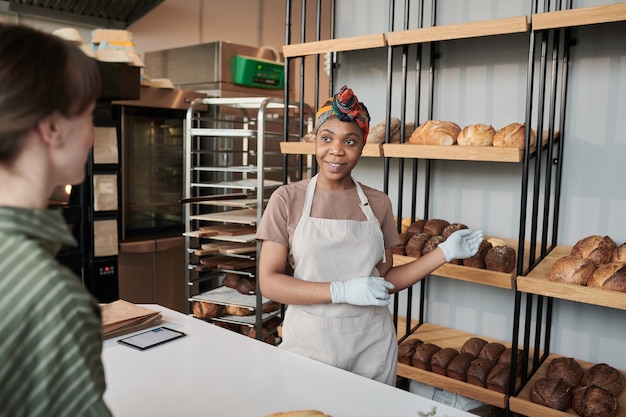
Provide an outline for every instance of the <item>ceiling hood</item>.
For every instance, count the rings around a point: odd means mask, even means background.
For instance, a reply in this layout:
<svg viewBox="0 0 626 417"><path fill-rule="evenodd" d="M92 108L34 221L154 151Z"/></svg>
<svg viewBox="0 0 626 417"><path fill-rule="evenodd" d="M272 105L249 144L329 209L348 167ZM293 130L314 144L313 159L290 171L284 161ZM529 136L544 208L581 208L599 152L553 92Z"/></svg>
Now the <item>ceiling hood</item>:
<svg viewBox="0 0 626 417"><path fill-rule="evenodd" d="M124 29L134 22L138 20L165 0L0 0L0 11L4 10L8 12L34 16L56 20L80 23L105 28Z"/></svg>

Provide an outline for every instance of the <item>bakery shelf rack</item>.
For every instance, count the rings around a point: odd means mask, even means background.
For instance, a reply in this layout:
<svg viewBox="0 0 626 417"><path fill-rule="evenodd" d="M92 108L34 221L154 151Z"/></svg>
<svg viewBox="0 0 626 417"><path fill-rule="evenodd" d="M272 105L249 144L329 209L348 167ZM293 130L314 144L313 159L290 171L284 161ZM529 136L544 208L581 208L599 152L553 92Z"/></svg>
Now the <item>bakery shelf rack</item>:
<svg viewBox="0 0 626 417"><path fill-rule="evenodd" d="M568 249L557 245L563 150L569 63L570 27L626 21L626 3L613 4L573 9L570 2L545 2L541 11L537 2L532 2L530 15L439 26L435 24L437 1L431 0L431 27L424 27L422 15L418 16L418 29L409 29L407 15L404 20L405 30L393 30L394 2L389 2L390 32L381 35L371 35L333 40L334 5L331 1L331 40L320 40L319 29L315 41L291 43L289 1L287 7L287 44L282 48L287 61L286 72L293 65L302 64L307 57L319 57L324 54L370 49L387 54L387 112L385 140L379 151L366 153L370 157L381 157L384 161L385 192L389 191L391 159L398 164L398 207L402 207L404 162L412 163L415 179L418 163L425 167L425 184L423 218L429 218L431 167L434 161L497 162L520 164L522 195L518 236L510 238L518 256L516 268L510 275L452 265L443 265L431 275L501 288L512 291L515 301L513 312L513 335L507 345L520 347L525 354L516 361L521 361L523 372L505 396L421 370L399 363L398 375L432 385L504 408L508 416L512 411L511 405L516 404L514 412L529 415L552 415L544 408L536 409L525 395L527 384L541 372L550 352L550 329L554 298L563 299L625 310L623 295L590 288L573 288L566 284L553 283L548 280L549 269L555 258ZM439 50L449 41L473 38L488 45L492 38L512 35L526 37L528 48L522 52L528 59L526 93L525 124L542 133L542 146L531 149L529 133L527 128L524 149L475 148L456 146L433 146L390 143L391 95L399 91L394 79L399 71L393 71L394 53L402 53L400 89L400 120L407 120L407 97L416 97L425 104L428 119L433 119L433 91ZM407 328L398 330L399 339L417 337L431 341L427 335L432 328L449 335L455 348L462 345L461 340L472 335L445 328L440 329L425 320L424 306L429 277L418 285L420 301L418 320L411 318L412 287L402 292L408 297L406 315L399 314L397 296L393 314ZM427 83L415 82L417 92L407 92L408 60L408 47L417 47L417 78L421 81L425 68L429 70ZM281 143L281 151L286 155L311 155L315 152L313 143L287 143ZM331 65L329 90L336 91L333 82L337 68ZM405 263L413 259L394 254L394 264ZM424 10L424 0L417 0L419 12ZM428 84L427 95L421 92L421 84ZM416 218L415 203L411 210L411 217ZM286 83L286 91L298 88ZM526 326L520 324L524 315ZM405 2L405 14L410 2ZM415 181L409 188L416 189ZM414 118L417 127L419 117Z"/></svg>
<svg viewBox="0 0 626 417"><path fill-rule="evenodd" d="M282 157L278 144L285 139L285 129L289 132L294 130L287 126L285 114L293 113L290 124L297 124L301 110L299 102L286 104L283 100L271 97L237 97L233 98L205 98L193 100L187 111L185 141L185 192L183 197L187 256L186 282L190 313L191 303L199 301L230 307L242 314L221 315L210 319L232 324L253 327L257 338L262 340L269 335L263 325L280 313L280 308L269 312L267 307L277 305L262 296L258 288L245 294L222 284L227 273L255 281L259 246L255 240L256 226L260 220L266 203L272 191L282 184ZM303 109L304 114L310 116L310 109Z"/></svg>

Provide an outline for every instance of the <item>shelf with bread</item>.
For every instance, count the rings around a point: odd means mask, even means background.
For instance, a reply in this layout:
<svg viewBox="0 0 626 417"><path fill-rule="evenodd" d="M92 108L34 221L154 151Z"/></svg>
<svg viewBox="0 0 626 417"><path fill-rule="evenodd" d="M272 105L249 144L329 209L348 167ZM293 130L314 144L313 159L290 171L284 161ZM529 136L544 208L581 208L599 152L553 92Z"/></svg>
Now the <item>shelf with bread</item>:
<svg viewBox="0 0 626 417"><path fill-rule="evenodd" d="M302 142L304 141L297 142L281 142L280 147L281 153L285 154L298 155L315 155L315 144L312 142ZM362 155L364 157L380 157L383 155L382 150L382 144L365 144Z"/></svg>
<svg viewBox="0 0 626 417"><path fill-rule="evenodd" d="M502 408L506 408L509 374L503 365L496 380L495 369L490 380L490 389L486 387L486 380L490 371L494 368L502 355L502 363L506 364L504 357L510 354L510 350L504 355L504 349L511 348L511 344L483 336L478 337L473 334L428 323L424 323L414 332L400 344L399 351L398 375L448 391L472 398ZM417 340L425 349L415 346L414 350L405 350L403 344L410 344L411 339ZM436 353L444 349L448 351L443 353L449 358L441 360L447 364L437 365ZM468 356L469 351L466 347L476 342L481 342L477 350ZM470 371L469 366L479 355L487 361L479 360L474 364L474 368ZM465 357L457 357L463 361L454 361L455 357L463 352ZM481 354L481 350L487 343L491 346L485 349L485 353ZM519 378L517 384L521 387L521 382ZM491 348L497 348L490 352Z"/></svg>
<svg viewBox="0 0 626 417"><path fill-rule="evenodd" d="M614 369L608 364L595 364L572 358L567 358L557 355L549 355L541 366L519 393L518 395L508 398L511 411L527 416L564 417L581 415L576 412L572 406L573 401L577 402L576 408L584 407L589 412L582 415L626 417L626 393L624 389L624 380L626 376L623 371ZM619 394L615 395L604 392L579 393L584 385L596 385L598 389L612 391ZM573 361L575 366L552 368L551 365L555 360L565 364ZM562 383L554 382L556 378L561 378ZM540 405L540 401L553 406ZM595 367L593 371L588 370ZM582 370L578 369L578 364Z"/></svg>

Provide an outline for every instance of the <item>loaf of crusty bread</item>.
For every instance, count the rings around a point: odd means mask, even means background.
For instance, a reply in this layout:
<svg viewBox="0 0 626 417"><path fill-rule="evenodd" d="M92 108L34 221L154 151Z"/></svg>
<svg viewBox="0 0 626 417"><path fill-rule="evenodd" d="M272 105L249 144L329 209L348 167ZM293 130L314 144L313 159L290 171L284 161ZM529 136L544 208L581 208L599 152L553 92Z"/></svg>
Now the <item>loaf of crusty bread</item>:
<svg viewBox="0 0 626 417"><path fill-rule="evenodd" d="M617 247L616 243L608 236L592 235L581 239L574 245L571 251L571 255L581 258L591 260L596 266L610 262Z"/></svg>
<svg viewBox="0 0 626 417"><path fill-rule="evenodd" d="M372 126L369 132L367 140L368 143L379 144L385 143L386 125L386 121L383 121L373 126ZM402 131L401 130L402 124L399 118L392 116L390 119L390 126L389 133L390 131L389 143L400 143ZM410 137L414 130L414 125L411 121L404 124L404 138L406 139Z"/></svg>
<svg viewBox="0 0 626 417"><path fill-rule="evenodd" d="M279 412L270 414L264 417L331 417L318 410L295 410L293 411Z"/></svg>
<svg viewBox="0 0 626 417"><path fill-rule="evenodd" d="M437 248L439 244L445 241L445 239L440 235L439 235L431 237L425 244L422 250L422 255L425 255L431 252Z"/></svg>
<svg viewBox="0 0 626 417"><path fill-rule="evenodd" d="M447 121L435 120L428 120L417 127L409 138L409 143L421 145L452 145L456 143L457 137L461 130L461 129L456 123Z"/></svg>
<svg viewBox="0 0 626 417"><path fill-rule="evenodd" d="M490 371L487 376L486 384L486 388L504 394L508 392L510 377L510 365L503 363L496 363Z"/></svg>
<svg viewBox="0 0 626 417"><path fill-rule="evenodd" d="M612 261L615 262L621 262L626 263L626 243L623 243L617 247L614 252L612 256Z"/></svg>
<svg viewBox="0 0 626 417"><path fill-rule="evenodd" d="M412 233L414 234L424 232L424 225L426 224L427 220L423 219L417 219L408 226L407 231L408 233Z"/></svg>
<svg viewBox="0 0 626 417"><path fill-rule="evenodd" d="M521 150L524 149L525 137L525 128L524 124L516 123L512 123L505 126L496 132L493 137L492 143L494 147L514 147ZM536 133L531 128L530 137L530 146L533 147L536 142Z"/></svg>
<svg viewBox="0 0 626 417"><path fill-rule="evenodd" d="M495 362L489 359L485 358L476 358L471 362L469 367L466 373L468 383L485 388L486 388L486 383L487 377L489 373L494 366Z"/></svg>
<svg viewBox="0 0 626 417"><path fill-rule="evenodd" d="M516 254L514 249L509 246L506 245L502 246L496 246L489 249L485 256L485 269L500 272L508 273L512 272L515 268Z"/></svg>
<svg viewBox="0 0 626 417"><path fill-rule="evenodd" d="M595 385L610 392L617 397L625 390L626 379L623 373L615 368L605 363L599 363L586 370L582 377L581 382L581 386L588 386Z"/></svg>
<svg viewBox="0 0 626 417"><path fill-rule="evenodd" d="M579 386L585 370L582 367L574 358L568 357L559 357L553 359L549 364L546 370L546 377L554 379L561 379L571 387Z"/></svg>
<svg viewBox="0 0 626 417"><path fill-rule="evenodd" d="M244 307L231 305L227 305L226 307L225 305L225 310L226 314L238 316L246 316L254 314L254 310Z"/></svg>
<svg viewBox="0 0 626 417"><path fill-rule="evenodd" d="M429 233L420 232L413 235L406 243L405 248L406 255L411 257L418 258L422 257L422 252L425 245L432 237Z"/></svg>
<svg viewBox="0 0 626 417"><path fill-rule="evenodd" d="M462 129L457 138L458 145L463 146L491 146L492 144L493 138L496 132L494 128L490 125L478 123L466 126Z"/></svg>
<svg viewBox="0 0 626 417"><path fill-rule="evenodd" d="M216 304L202 301L194 301L192 304L192 308L193 314L196 318L205 319L209 319L217 317L223 315L225 310L223 305Z"/></svg>
<svg viewBox="0 0 626 417"><path fill-rule="evenodd" d="M441 233L441 236L447 239L451 234L459 230L464 229L468 229L468 228L465 224L459 223L451 223L443 229Z"/></svg>
<svg viewBox="0 0 626 417"><path fill-rule="evenodd" d="M531 389L530 396L531 402L562 411L568 410L572 404L572 388L561 379L541 378L536 381Z"/></svg>
<svg viewBox="0 0 626 417"><path fill-rule="evenodd" d="M485 358L490 360L494 362L498 362L499 356L507 349L503 344L496 342L490 342L483 346L483 347L479 353L477 358Z"/></svg>
<svg viewBox="0 0 626 417"><path fill-rule="evenodd" d="M487 252L493 247L489 241L483 239L479 246L477 253L470 257L462 260L463 265L476 268L485 269L485 259Z"/></svg>
<svg viewBox="0 0 626 417"><path fill-rule="evenodd" d="M431 369L433 372L443 376L447 376L447 369L449 364L453 358L459 354L459 352L456 348L446 347L433 354L431 358Z"/></svg>
<svg viewBox="0 0 626 417"><path fill-rule="evenodd" d="M586 285L595 270L595 265L590 260L577 257L572 255L568 255L560 258L554 262L550 272L549 279L551 281L577 285Z"/></svg>
<svg viewBox="0 0 626 417"><path fill-rule="evenodd" d="M425 370L430 371L432 370L431 365L431 360L433 355L441 349L438 345L431 343L427 342L417 346L414 354L412 359L412 363L414 367Z"/></svg>
<svg viewBox="0 0 626 417"><path fill-rule="evenodd" d="M482 338L476 337L471 337L464 343L460 350L462 353L465 352L470 353L475 359L478 355L482 349L488 342Z"/></svg>
<svg viewBox="0 0 626 417"><path fill-rule="evenodd" d="M432 235L433 236L437 236L442 235L443 231L450 224L447 220L434 218L432 219L428 219L425 223L423 227L423 231Z"/></svg>
<svg viewBox="0 0 626 417"><path fill-rule="evenodd" d="M412 358L418 345L424 344L422 340L415 338L409 338L400 343L398 347L398 359L399 363L407 364L413 366Z"/></svg>
<svg viewBox="0 0 626 417"><path fill-rule="evenodd" d="M467 377L466 373L471 363L475 358L471 353L467 352L461 352L453 358L450 362L446 371L448 377L461 381L465 382L467 381Z"/></svg>
<svg viewBox="0 0 626 417"><path fill-rule="evenodd" d="M593 272L587 283L587 286L622 292L626 292L626 264L621 262L613 262L601 265L596 268Z"/></svg>
<svg viewBox="0 0 626 417"><path fill-rule="evenodd" d="M618 407L618 400L613 394L597 386L586 386L575 392L572 399L572 407L576 413L581 417L613 417L616 415Z"/></svg>

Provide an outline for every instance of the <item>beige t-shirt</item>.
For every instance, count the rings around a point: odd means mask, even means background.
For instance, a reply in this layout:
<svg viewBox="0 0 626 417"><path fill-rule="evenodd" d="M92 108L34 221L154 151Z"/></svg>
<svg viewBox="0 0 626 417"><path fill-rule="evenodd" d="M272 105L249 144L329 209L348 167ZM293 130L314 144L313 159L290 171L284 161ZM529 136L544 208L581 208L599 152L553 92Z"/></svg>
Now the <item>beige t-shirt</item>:
<svg viewBox="0 0 626 417"><path fill-rule="evenodd" d="M292 184L282 186L273 192L257 229L256 238L260 241L267 240L281 244L289 248L289 263L293 267L293 260L291 253L293 235L302 214L306 191L310 180L306 179ZM311 210L311 217L344 220L358 220L365 221L366 217L359 206L360 202L356 187L346 190L329 190L316 187ZM385 248L390 248L400 243L390 201L387 195L380 191L360 184L380 225L383 233Z"/></svg>

